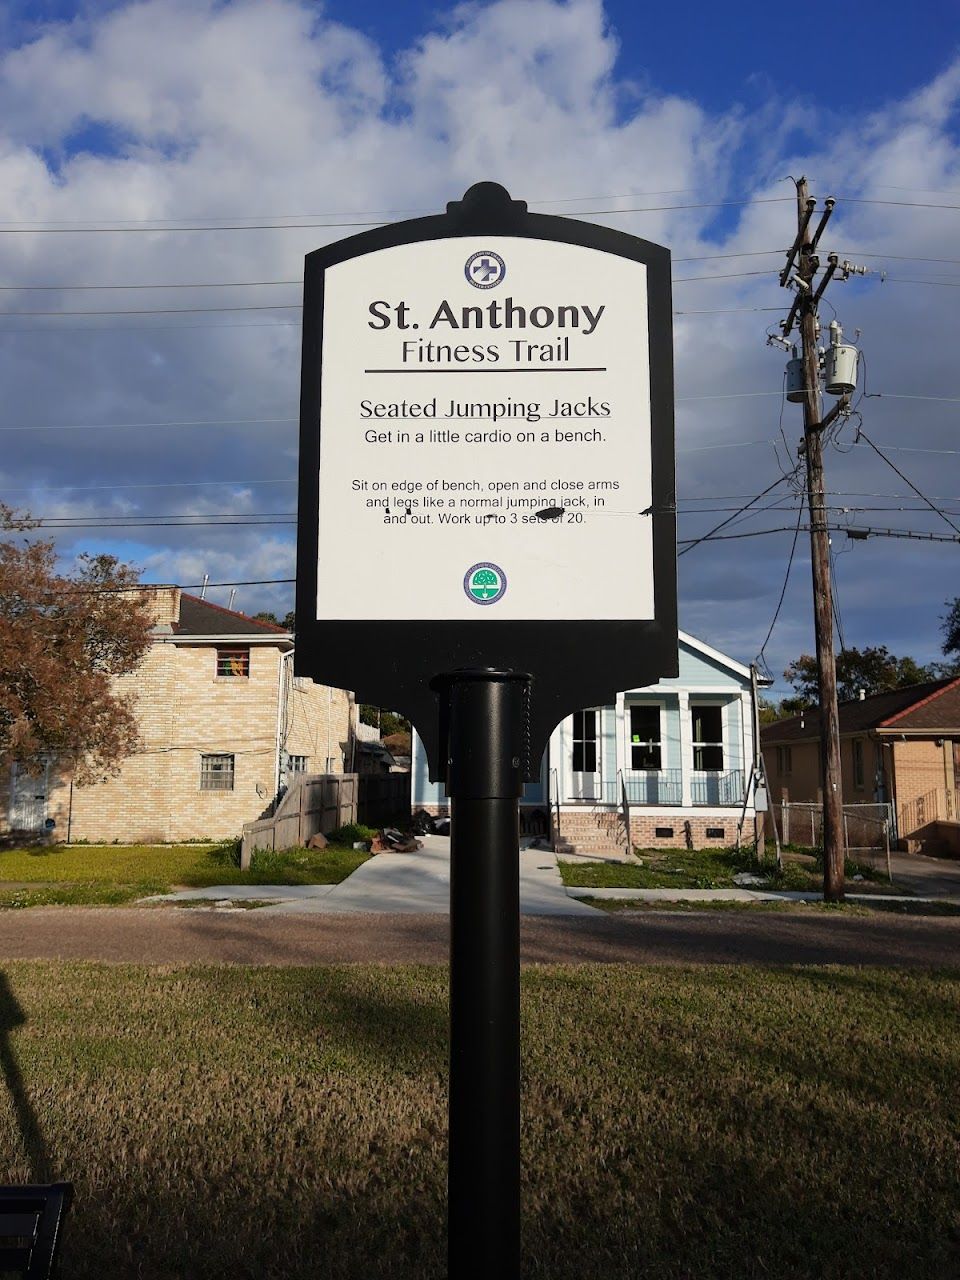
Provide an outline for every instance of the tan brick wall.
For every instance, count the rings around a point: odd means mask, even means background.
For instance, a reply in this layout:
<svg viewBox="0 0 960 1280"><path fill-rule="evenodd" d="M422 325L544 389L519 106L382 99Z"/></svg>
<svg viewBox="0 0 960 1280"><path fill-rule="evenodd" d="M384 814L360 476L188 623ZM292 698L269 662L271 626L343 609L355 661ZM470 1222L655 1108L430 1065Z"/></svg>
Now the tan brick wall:
<svg viewBox="0 0 960 1280"><path fill-rule="evenodd" d="M287 690L287 713L285 749L288 754L306 756L308 773L342 772L351 765L351 751L350 725L354 715L352 695L346 691L315 683L307 678L292 676L288 659Z"/></svg>
<svg viewBox="0 0 960 1280"><path fill-rule="evenodd" d="M901 839L908 837L912 830L933 820L949 818L947 810L953 806L953 788L952 741L941 739L938 747L936 739L908 739L892 743L899 832ZM917 803L923 800L922 809Z"/></svg>
<svg viewBox="0 0 960 1280"><path fill-rule="evenodd" d="M216 645L166 641L158 637L137 673L118 682L118 688L135 696L143 741L142 751L123 762L119 776L92 786L73 788L72 802L67 778L51 789L50 812L56 820L56 838L75 840L137 842L238 836L243 823L260 817L275 797L281 645L250 645L249 677L216 677ZM328 721L333 771L343 771L342 743L350 743L351 695L288 675L286 752L308 756L310 772L326 772ZM201 791L201 755L219 753L234 755L234 786L232 791Z"/></svg>
<svg viewBox="0 0 960 1280"><path fill-rule="evenodd" d="M783 798L784 789L788 794L790 801L817 801L820 791L819 757L816 742L791 744L791 767L789 772L778 767L781 760L775 747L763 747L765 769L773 802L779 804Z"/></svg>

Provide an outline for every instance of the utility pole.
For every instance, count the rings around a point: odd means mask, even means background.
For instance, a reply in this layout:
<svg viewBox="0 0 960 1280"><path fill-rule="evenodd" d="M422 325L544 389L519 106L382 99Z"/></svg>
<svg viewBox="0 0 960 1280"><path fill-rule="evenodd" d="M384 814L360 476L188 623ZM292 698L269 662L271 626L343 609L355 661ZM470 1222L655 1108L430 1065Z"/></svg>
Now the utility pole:
<svg viewBox="0 0 960 1280"><path fill-rule="evenodd" d="M829 536L824 497L822 432L848 406L848 396L843 396L824 420L821 407L817 304L839 264L836 255L830 254L829 264L816 288L813 282L820 265L815 249L835 202L829 198L815 232L809 227L817 201L809 196L806 178L797 179L798 233L779 282L786 285L795 259L795 300L783 328L785 340L796 320L802 347L804 442L810 529L818 683L823 813L824 900L837 902L844 899L844 861L843 800L839 730Z"/></svg>

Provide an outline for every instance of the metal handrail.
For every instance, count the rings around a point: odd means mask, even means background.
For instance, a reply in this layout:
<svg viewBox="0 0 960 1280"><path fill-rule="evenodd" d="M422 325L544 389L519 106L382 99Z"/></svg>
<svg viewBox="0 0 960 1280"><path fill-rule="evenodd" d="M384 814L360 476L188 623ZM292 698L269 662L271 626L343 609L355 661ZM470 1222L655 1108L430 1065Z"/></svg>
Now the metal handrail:
<svg viewBox="0 0 960 1280"><path fill-rule="evenodd" d="M630 802L623 771L619 769L618 776L620 786L621 808L621 816L624 828L625 847L628 853L632 851L632 846L630 820Z"/></svg>
<svg viewBox="0 0 960 1280"><path fill-rule="evenodd" d="M554 816L554 843L558 842L561 838L560 807L560 793L558 771L555 767L550 770L550 777L552 781ZM548 784L548 808L550 799L549 792L552 784Z"/></svg>

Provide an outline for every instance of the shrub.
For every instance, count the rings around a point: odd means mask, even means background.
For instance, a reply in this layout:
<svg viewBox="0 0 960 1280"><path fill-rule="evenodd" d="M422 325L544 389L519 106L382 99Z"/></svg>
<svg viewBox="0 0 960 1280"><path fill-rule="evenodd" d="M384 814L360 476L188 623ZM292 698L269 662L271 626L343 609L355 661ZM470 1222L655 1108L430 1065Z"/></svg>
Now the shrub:
<svg viewBox="0 0 960 1280"><path fill-rule="evenodd" d="M216 865L240 867L241 840L236 836L218 841L208 852L208 856Z"/></svg>
<svg viewBox="0 0 960 1280"><path fill-rule="evenodd" d="M349 823L331 832L327 836L328 841L333 844L351 847L355 842L372 840L377 834L376 830L360 823Z"/></svg>

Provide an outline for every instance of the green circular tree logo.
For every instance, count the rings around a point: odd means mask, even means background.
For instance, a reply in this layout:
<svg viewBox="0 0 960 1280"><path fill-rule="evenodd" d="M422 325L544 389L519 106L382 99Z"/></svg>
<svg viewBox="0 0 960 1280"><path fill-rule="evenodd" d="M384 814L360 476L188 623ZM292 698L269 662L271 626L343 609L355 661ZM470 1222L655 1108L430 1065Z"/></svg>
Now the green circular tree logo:
<svg viewBox="0 0 960 1280"><path fill-rule="evenodd" d="M507 580L504 571L498 566L490 562L481 562L468 569L463 581L464 590L469 599L480 605L493 605L502 598L506 590Z"/></svg>

